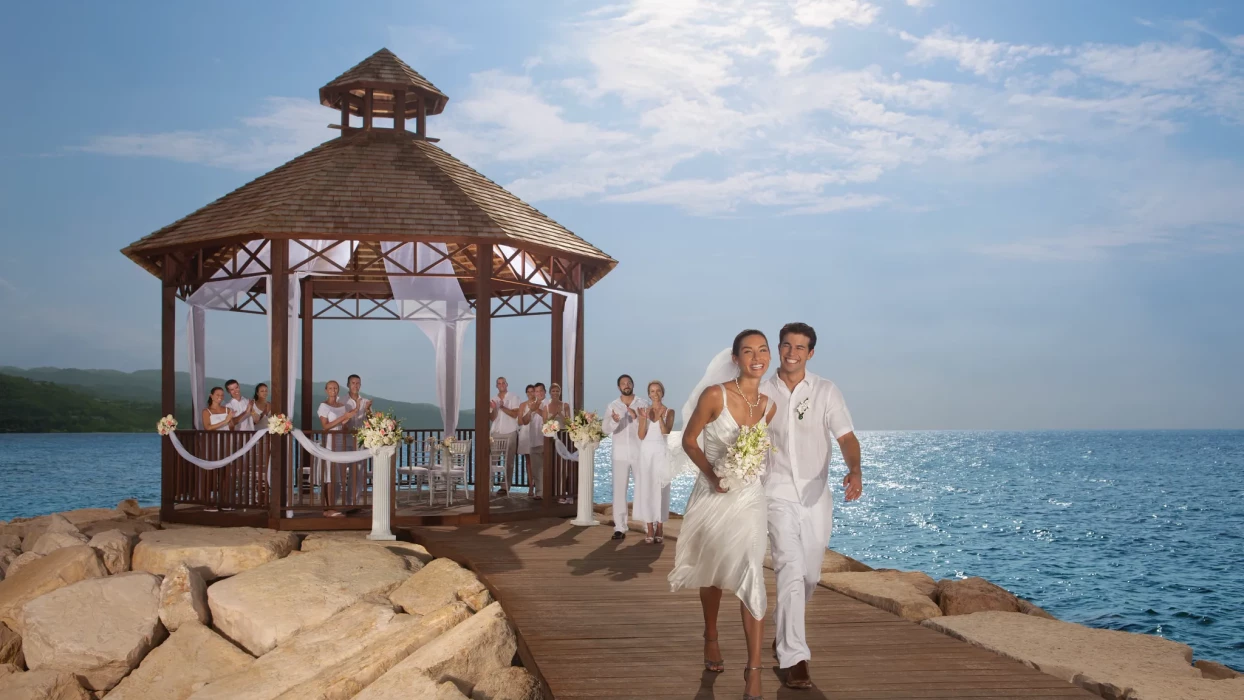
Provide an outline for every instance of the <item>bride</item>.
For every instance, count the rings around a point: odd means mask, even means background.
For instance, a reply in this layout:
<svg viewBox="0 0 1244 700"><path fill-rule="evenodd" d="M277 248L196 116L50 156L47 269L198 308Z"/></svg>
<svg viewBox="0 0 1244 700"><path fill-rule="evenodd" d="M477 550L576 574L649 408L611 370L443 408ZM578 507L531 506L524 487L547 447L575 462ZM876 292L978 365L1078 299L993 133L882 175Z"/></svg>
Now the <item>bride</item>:
<svg viewBox="0 0 1244 700"><path fill-rule="evenodd" d="M699 471L686 511L677 543L674 567L669 576L672 591L698 587L705 621L705 670L718 673L725 670L718 643L717 617L723 590L729 591L739 598L748 651L744 700L755 700L761 696L760 674L763 622L767 606L763 564L767 540L767 518L763 487L759 480L736 489L724 489L712 468L723 459L742 427L770 421L777 407L759 391L760 382L770 363L770 351L763 332L748 329L737 336L731 349L719 354L683 409L688 418L680 446L686 457L674 452L672 459L690 460Z"/></svg>

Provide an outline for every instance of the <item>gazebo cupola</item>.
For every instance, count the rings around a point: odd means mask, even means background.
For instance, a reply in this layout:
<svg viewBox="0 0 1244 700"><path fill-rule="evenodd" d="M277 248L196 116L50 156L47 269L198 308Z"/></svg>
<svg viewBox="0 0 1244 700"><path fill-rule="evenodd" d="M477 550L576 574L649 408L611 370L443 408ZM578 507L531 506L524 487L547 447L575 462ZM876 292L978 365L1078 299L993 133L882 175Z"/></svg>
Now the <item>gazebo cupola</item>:
<svg viewBox="0 0 1244 700"><path fill-rule="evenodd" d="M340 127L344 132L351 129L350 114L362 117L362 129L369 130L375 128L375 118L392 118L394 130L405 130L406 121L413 118L416 123L416 136L426 137L426 116L440 114L444 109L449 98L430 82L387 49L383 48L319 89L320 100L323 105L339 110L341 116Z"/></svg>

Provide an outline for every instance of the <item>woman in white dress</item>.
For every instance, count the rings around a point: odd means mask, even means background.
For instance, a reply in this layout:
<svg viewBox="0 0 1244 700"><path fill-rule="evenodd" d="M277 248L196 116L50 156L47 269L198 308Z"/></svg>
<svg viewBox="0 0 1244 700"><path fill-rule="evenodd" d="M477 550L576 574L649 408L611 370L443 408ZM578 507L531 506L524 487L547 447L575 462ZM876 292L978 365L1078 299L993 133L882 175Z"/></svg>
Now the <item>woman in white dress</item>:
<svg viewBox="0 0 1244 700"><path fill-rule="evenodd" d="M321 424L321 429L326 432L324 439L325 448L335 451L345 451L345 427L356 414L357 409L352 410L345 402L339 400L340 385L335 381L330 380L325 387L327 399L319 405L317 413ZM344 477L345 471L344 464L324 461L323 468L324 479L321 488L325 509L322 514L327 517L344 517L344 513L334 509L335 491L344 491Z"/></svg>
<svg viewBox="0 0 1244 700"><path fill-rule="evenodd" d="M663 523L668 519L670 490L663 477L669 470L668 444L666 437L673 427L674 411L663 405L665 389L661 382L655 380L648 383L648 395L652 406L641 409L638 430L640 445L638 464L634 474L634 492L631 518L645 523L646 532L645 543L663 543Z"/></svg>
<svg viewBox="0 0 1244 700"><path fill-rule="evenodd" d="M758 388L771 359L766 337L760 331L746 330L736 337L730 352L730 366L715 359L706 379L733 375L732 379L711 385L698 395L694 409L690 414L681 440L682 450L699 471L687 508L676 547L675 563L669 577L672 590L698 587L705 621L705 669L714 673L725 671L718 644L717 618L723 589L739 597L748 650L744 700L757 700L761 691L761 649L767 601L763 565L767 539L767 514L763 486L759 480L735 489L724 489L712 467L723 460L742 427L770 421L777 409Z"/></svg>
<svg viewBox="0 0 1244 700"><path fill-rule="evenodd" d="M268 399L269 395L269 389L267 383L261 383L256 386L251 404L251 414L253 419L254 425L261 428L266 427L268 419L272 416L271 406Z"/></svg>
<svg viewBox="0 0 1244 700"><path fill-rule="evenodd" d="M564 430L571 418L571 407L569 403L562 400L562 387L557 383L552 383L549 388L549 402L542 408L542 418L544 423L556 420ZM562 487L562 493L568 495L571 491L571 476L567 470ZM558 498L558 504L566 504L572 502L564 495ZM555 436L553 440L559 440L560 436Z"/></svg>
<svg viewBox="0 0 1244 700"><path fill-rule="evenodd" d="M201 422L204 430L209 431L215 431L230 430L235 420L231 413L223 404L225 394L223 387L214 387L210 390L208 406L202 412L202 418ZM206 491L210 498L212 494L220 495L222 483L222 473L220 469L213 469L206 472L203 476ZM207 512L218 512L218 507L210 506L203 509Z"/></svg>

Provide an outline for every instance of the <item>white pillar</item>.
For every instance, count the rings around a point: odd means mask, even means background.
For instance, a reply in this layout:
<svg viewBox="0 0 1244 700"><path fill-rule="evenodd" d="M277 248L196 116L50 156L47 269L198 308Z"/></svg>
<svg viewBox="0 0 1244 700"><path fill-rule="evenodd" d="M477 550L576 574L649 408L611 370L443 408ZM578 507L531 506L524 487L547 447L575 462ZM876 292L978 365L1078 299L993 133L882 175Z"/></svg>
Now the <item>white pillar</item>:
<svg viewBox="0 0 1244 700"><path fill-rule="evenodd" d="M394 541L396 537L391 531L390 523L392 470L397 448L394 444L371 448L373 465L372 532L366 537L371 540Z"/></svg>
<svg viewBox="0 0 1244 700"><path fill-rule="evenodd" d="M578 452L578 470L579 474L577 503L577 517L571 524L578 526L594 526L600 523L594 519L593 502L594 478L594 455L599 442L592 442L584 444L575 444Z"/></svg>

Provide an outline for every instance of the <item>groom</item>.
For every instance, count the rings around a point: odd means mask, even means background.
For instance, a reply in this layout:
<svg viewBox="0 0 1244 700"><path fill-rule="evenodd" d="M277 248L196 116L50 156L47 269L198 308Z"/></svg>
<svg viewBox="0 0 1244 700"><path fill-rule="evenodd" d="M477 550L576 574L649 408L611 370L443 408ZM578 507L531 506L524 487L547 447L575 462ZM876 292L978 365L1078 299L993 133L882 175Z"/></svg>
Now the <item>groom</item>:
<svg viewBox="0 0 1244 700"><path fill-rule="evenodd" d="M784 325L779 336L779 366L775 375L761 385L761 391L775 401L778 409L769 429L774 447L764 481L768 507L768 528L777 588L775 653L784 672L786 687L803 689L812 688L808 667L810 653L805 634L805 607L819 581L822 561L831 536L833 501L828 485L828 467L832 454L832 439L838 443L849 472L843 480L846 501L858 500L862 492L860 447L842 393L833 382L806 371L806 362L814 356L817 335L812 327L801 322Z"/></svg>

